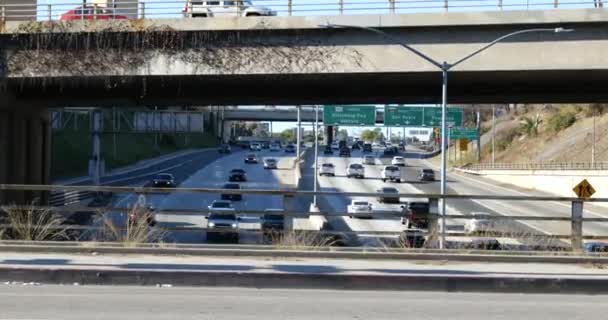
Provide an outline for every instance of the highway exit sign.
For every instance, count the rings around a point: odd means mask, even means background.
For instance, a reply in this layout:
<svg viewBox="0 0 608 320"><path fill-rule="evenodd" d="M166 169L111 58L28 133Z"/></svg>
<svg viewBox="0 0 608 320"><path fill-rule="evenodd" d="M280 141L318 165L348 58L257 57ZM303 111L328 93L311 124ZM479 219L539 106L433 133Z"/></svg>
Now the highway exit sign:
<svg viewBox="0 0 608 320"><path fill-rule="evenodd" d="M376 109L374 105L325 105L323 109L323 121L324 125L370 126L374 126L376 121Z"/></svg>
<svg viewBox="0 0 608 320"><path fill-rule="evenodd" d="M389 126L423 126L423 120L424 108L418 107L396 106L385 106L384 119L384 125Z"/></svg>
<svg viewBox="0 0 608 320"><path fill-rule="evenodd" d="M452 127L454 128L450 128L450 139L455 139L453 140L461 139L465 139L471 141L473 141L477 139L478 135L478 129L474 128Z"/></svg>
<svg viewBox="0 0 608 320"><path fill-rule="evenodd" d="M424 118L423 120L424 126L428 126L435 127L441 126L442 115L442 111L440 107L428 107L424 109ZM461 127L463 124L463 109L459 108L447 108L446 123L448 127Z"/></svg>

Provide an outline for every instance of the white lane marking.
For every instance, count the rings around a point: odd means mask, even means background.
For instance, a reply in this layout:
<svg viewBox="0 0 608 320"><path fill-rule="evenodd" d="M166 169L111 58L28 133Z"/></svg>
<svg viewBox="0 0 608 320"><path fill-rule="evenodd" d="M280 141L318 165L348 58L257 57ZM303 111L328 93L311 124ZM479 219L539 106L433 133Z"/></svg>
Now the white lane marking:
<svg viewBox="0 0 608 320"><path fill-rule="evenodd" d="M451 175L460 177L470 182L482 184L492 188L502 189L503 190L525 196L529 196L530 195L513 189L498 185L494 185L480 180L475 179L459 173L451 173ZM604 218L608 218L608 216L586 209L584 209L584 212ZM549 201L547 202L564 207L570 209L570 206L560 202L554 201ZM436 170L440 169L426 160L420 159L420 160Z"/></svg>

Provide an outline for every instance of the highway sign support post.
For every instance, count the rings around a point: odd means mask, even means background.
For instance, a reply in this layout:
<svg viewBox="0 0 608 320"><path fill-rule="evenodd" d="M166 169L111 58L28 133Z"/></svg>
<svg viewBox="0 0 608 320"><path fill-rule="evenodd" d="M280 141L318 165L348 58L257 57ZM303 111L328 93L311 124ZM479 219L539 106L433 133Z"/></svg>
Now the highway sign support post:
<svg viewBox="0 0 608 320"><path fill-rule="evenodd" d="M314 180L313 191L317 192L318 188L317 186L318 182L318 148L318 117L319 109L317 104L315 107L315 117L314 134L315 144L314 142L315 151L314 172ZM316 193L313 197L313 204L316 209L317 205L317 196Z"/></svg>
<svg viewBox="0 0 608 320"><path fill-rule="evenodd" d="M296 161L300 161L300 154L301 134L301 106L297 105L297 125L296 142L297 146L296 147Z"/></svg>
<svg viewBox="0 0 608 320"><path fill-rule="evenodd" d="M582 251L583 247L582 234L583 224L582 220L583 214L583 201L572 201L571 232L571 244L573 251L578 252Z"/></svg>

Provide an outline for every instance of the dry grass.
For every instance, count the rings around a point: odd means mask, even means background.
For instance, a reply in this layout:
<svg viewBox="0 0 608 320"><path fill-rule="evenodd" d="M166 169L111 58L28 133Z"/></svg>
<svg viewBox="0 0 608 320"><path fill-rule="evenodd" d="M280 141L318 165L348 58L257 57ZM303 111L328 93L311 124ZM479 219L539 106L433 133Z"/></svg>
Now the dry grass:
<svg viewBox="0 0 608 320"><path fill-rule="evenodd" d="M301 249L311 250L343 245L343 237L334 235L325 235L317 232L303 231L290 231L281 233L275 232L268 234L268 236L272 245L278 248L285 249Z"/></svg>
<svg viewBox="0 0 608 320"><path fill-rule="evenodd" d="M101 221L100 229L95 236L95 240L101 242L117 242L127 247L133 247L145 243L153 243L160 242L166 234L166 232L150 226L147 221L147 217L152 217L153 213L142 207L135 205L127 212L127 217L133 214L139 215L139 218L134 220L128 219L124 225L118 225L108 218L106 214L100 213L99 221Z"/></svg>
<svg viewBox="0 0 608 320"><path fill-rule="evenodd" d="M62 216L52 212L50 210L37 208L36 203L28 205L19 205L3 206L2 211L6 214L2 222L3 226L0 230L0 239L11 240L40 241L46 241L69 240L68 226L65 223L66 219Z"/></svg>

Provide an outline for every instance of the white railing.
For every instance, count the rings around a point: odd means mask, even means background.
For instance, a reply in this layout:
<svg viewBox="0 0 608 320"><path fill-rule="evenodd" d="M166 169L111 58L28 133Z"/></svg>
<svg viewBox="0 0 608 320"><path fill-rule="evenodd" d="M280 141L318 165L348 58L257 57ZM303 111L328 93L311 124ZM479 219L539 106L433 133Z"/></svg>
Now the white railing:
<svg viewBox="0 0 608 320"><path fill-rule="evenodd" d="M393 14L426 12L467 11L537 10L561 8L603 8L603 0L311 0L258 0L253 5L257 7L265 7L270 9L279 16L303 16L357 14ZM0 19L4 20L21 21L36 20L41 21L66 20L98 20L121 19L164 18L191 18L192 3L188 9L185 0L151 0L149 1L123 1L107 7L81 1L69 1L45 4L38 3L24 4L0 4ZM77 9L86 4L86 11L73 12L69 17L65 15L68 11ZM248 11L238 6L233 15L246 15Z"/></svg>

